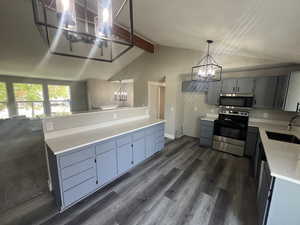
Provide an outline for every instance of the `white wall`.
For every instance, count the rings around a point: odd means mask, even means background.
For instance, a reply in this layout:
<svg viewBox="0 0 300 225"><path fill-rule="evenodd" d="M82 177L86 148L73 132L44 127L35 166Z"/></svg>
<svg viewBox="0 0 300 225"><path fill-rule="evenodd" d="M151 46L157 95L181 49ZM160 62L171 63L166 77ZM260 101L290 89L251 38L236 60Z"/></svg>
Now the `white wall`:
<svg viewBox="0 0 300 225"><path fill-rule="evenodd" d="M184 49L174 48L163 46L159 46L158 51L154 54L145 53L138 58L126 67L120 72L111 78L112 80L121 79L128 79L132 78L135 80L134 89L135 94L134 99L134 106L141 106L147 105L147 82L165 80L166 84L166 106L165 110L166 128L166 133L173 136L179 136L183 127L183 134L198 137L198 122L199 118L207 113L217 112L216 107L205 104L205 94L190 94L181 92L181 81L187 77L191 71L191 67L196 64L203 54L201 52ZM279 63L270 60L228 55L218 56L219 63L223 65L225 69L239 67ZM255 110L252 115L260 118L265 117L267 112L268 119L279 118L287 120L290 114L282 112L277 112L261 110Z"/></svg>

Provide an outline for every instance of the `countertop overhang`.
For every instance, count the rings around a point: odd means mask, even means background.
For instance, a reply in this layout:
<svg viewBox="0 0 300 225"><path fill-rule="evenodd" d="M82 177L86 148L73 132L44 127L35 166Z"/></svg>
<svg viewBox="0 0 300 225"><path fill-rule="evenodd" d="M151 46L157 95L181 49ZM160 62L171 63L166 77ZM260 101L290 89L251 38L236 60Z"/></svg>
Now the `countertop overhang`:
<svg viewBox="0 0 300 225"><path fill-rule="evenodd" d="M111 126L95 129L89 130L85 130L84 127L82 132L78 132L74 134L61 136L61 137L50 138L45 140L46 144L55 155L67 152L71 150L93 144L115 137L119 136L145 128L158 124L166 122L164 120L148 118L146 119L142 119L124 123L116 124Z"/></svg>

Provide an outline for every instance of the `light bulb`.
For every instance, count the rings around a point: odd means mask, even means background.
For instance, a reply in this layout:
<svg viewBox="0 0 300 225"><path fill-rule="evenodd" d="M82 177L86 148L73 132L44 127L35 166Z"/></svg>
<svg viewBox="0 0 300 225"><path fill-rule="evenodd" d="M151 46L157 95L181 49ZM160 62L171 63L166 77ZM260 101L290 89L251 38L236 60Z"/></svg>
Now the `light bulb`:
<svg viewBox="0 0 300 225"><path fill-rule="evenodd" d="M70 7L70 1L68 0L61 0L63 7L63 11L68 11Z"/></svg>
<svg viewBox="0 0 300 225"><path fill-rule="evenodd" d="M103 8L103 23L108 23L109 21L109 17L110 17L109 13L109 9L107 8Z"/></svg>

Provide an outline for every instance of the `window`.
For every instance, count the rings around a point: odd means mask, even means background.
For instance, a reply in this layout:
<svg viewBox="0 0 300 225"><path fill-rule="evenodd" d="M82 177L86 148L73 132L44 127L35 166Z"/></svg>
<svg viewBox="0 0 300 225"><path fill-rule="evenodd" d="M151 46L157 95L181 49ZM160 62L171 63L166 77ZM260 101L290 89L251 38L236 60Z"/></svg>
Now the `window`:
<svg viewBox="0 0 300 225"><path fill-rule="evenodd" d="M48 85L49 100L50 102L51 115L67 115L71 113L70 104L71 99L70 96L70 88L69 86L59 85Z"/></svg>
<svg viewBox="0 0 300 225"><path fill-rule="evenodd" d="M4 119L9 117L8 107L7 106L7 93L6 84L2 82L0 82L0 119Z"/></svg>
<svg viewBox="0 0 300 225"><path fill-rule="evenodd" d="M41 84L18 83L17 83L13 84L15 98L17 107L18 115L23 115L27 117L32 118L38 117L44 115L44 105L43 88Z"/></svg>

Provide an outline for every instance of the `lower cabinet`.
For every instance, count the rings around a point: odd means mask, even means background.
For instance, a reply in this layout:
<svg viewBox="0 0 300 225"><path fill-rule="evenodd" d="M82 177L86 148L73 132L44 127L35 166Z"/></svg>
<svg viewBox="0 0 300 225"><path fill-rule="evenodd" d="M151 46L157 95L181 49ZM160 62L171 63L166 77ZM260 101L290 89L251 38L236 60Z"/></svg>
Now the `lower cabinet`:
<svg viewBox="0 0 300 225"><path fill-rule="evenodd" d="M97 168L97 173L98 183L100 186L105 184L112 180L118 175L117 168L117 153L115 148L113 149L103 153L96 156Z"/></svg>
<svg viewBox="0 0 300 225"><path fill-rule="evenodd" d="M256 146L258 138L258 128L256 127L252 127L250 126L248 127L247 136L245 148L245 155L251 158L254 157L255 152L256 148Z"/></svg>
<svg viewBox="0 0 300 225"><path fill-rule="evenodd" d="M147 158L151 156L155 153L155 137L154 133L150 134L147 135L145 140L146 144L146 156Z"/></svg>
<svg viewBox="0 0 300 225"><path fill-rule="evenodd" d="M138 164L143 161L144 161L146 157L145 156L145 139L144 137L138 140L133 142L132 150L133 152L133 160L132 160L134 165Z"/></svg>
<svg viewBox="0 0 300 225"><path fill-rule="evenodd" d="M214 121L204 120L200 120L200 145L206 147L212 147L213 139L214 125Z"/></svg>
<svg viewBox="0 0 300 225"><path fill-rule="evenodd" d="M164 124L155 125L130 133L91 145L72 150L56 155L48 147L48 157L53 190L57 204L62 211L73 205L89 195L93 193L104 185L112 181L143 161L164 148Z"/></svg>
<svg viewBox="0 0 300 225"><path fill-rule="evenodd" d="M118 166L118 173L121 174L122 174L130 169L133 165L133 161L132 146L131 144L127 144L120 147L119 146L117 150Z"/></svg>

